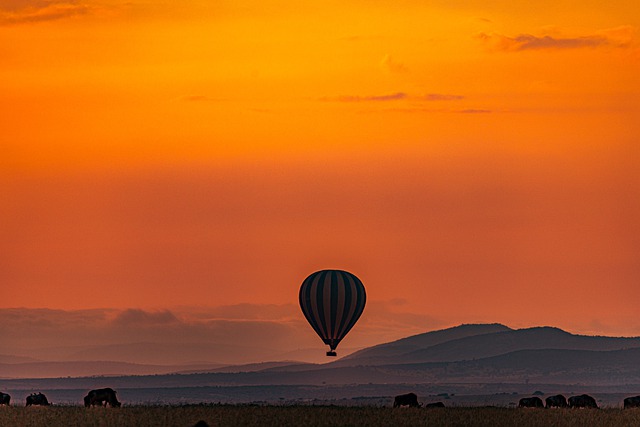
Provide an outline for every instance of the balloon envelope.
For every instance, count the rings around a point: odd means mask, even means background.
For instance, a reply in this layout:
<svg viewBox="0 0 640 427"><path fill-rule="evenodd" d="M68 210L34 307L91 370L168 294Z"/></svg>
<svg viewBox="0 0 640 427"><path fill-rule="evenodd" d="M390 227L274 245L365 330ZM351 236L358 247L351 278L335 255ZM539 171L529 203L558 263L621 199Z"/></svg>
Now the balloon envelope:
<svg viewBox="0 0 640 427"><path fill-rule="evenodd" d="M354 275L348 272L340 270L321 270L312 274L305 279L300 287L299 300L302 311L307 320L325 344L329 345L331 350L327 355L336 355L333 351L355 324L363 312L366 300L365 288L360 280Z"/></svg>

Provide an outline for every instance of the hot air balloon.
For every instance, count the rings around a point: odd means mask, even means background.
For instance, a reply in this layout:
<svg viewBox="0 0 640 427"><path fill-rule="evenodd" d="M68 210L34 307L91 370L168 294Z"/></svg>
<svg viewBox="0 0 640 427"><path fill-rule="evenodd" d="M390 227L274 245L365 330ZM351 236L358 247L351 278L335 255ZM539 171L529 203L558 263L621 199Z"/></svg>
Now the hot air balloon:
<svg viewBox="0 0 640 427"><path fill-rule="evenodd" d="M321 270L312 274L305 279L300 287L299 300L302 311L307 320L326 345L331 346L326 356L336 356L335 349L339 343L353 327L361 315L365 307L366 297L365 289L361 281L354 275L348 272L340 270Z"/></svg>

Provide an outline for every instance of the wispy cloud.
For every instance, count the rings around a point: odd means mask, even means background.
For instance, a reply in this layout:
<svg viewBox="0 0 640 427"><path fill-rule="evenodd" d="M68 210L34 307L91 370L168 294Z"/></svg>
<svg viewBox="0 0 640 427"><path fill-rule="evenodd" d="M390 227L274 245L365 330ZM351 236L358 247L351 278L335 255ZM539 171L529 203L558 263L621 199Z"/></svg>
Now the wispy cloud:
<svg viewBox="0 0 640 427"><path fill-rule="evenodd" d="M320 101L329 102L370 104L359 112L364 114L385 112L404 113L486 113L491 111L483 109L466 109L462 110L454 108L452 103L456 103L466 98L465 96L456 94L444 93L410 94L403 92L394 93L382 95L345 95L320 98ZM374 107L375 104L382 104Z"/></svg>
<svg viewBox="0 0 640 427"><path fill-rule="evenodd" d="M345 103L352 102L384 102L402 100L407 98L407 94L403 92L397 92L395 93L386 94L378 95L367 95L363 96L355 95L344 95L332 97L325 97L321 98L322 101L345 102Z"/></svg>
<svg viewBox="0 0 640 427"><path fill-rule="evenodd" d="M489 44L495 49L505 51L518 51L538 49L572 49L586 47L595 47L608 44L608 40L601 36L589 36L574 38L558 38L550 36L536 36L528 34L522 34L514 37L510 37L498 34L489 34L481 33L478 37L485 42Z"/></svg>
<svg viewBox="0 0 640 427"><path fill-rule="evenodd" d="M56 20L81 15L87 14L96 9L96 7L79 1L69 0L52 0L48 1L40 0L12 0L0 5L0 25L9 25L33 23Z"/></svg>
<svg viewBox="0 0 640 427"><path fill-rule="evenodd" d="M598 31L592 34L570 37L563 37L552 35L542 35L538 36L530 34L521 34L514 36L508 36L496 33L481 33L476 37L493 50L511 52L530 50L561 50L585 48L616 47L627 47L632 45L634 34L636 31L635 27L626 26Z"/></svg>
<svg viewBox="0 0 640 427"><path fill-rule="evenodd" d="M420 98L421 100L428 101L442 101L459 100L464 99L464 96L459 95L445 94L433 93L429 93L431 94L427 94Z"/></svg>
<svg viewBox="0 0 640 427"><path fill-rule="evenodd" d="M376 95L345 95L319 98L323 101L338 102L343 102L347 103L354 102L382 102L406 100L419 102L420 101L452 101L464 99L464 96L460 95L451 94L431 93L423 95L411 95L404 92L395 92L395 93Z"/></svg>

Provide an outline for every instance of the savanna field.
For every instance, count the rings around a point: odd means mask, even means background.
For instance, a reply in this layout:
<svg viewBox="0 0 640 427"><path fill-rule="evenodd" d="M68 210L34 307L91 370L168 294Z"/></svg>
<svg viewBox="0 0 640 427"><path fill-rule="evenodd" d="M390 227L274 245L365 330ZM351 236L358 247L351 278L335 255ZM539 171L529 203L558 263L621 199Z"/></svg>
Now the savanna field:
<svg viewBox="0 0 640 427"><path fill-rule="evenodd" d="M210 405L185 405L181 406L125 406L121 408L86 408L78 406L26 407L0 407L0 426L60 427L77 426L97 427L116 426L148 426L191 427L202 419L210 426L425 426L610 426L640 426L640 409L607 408L603 409L547 409L479 407L475 408L442 408L434 409L412 408L315 406Z"/></svg>

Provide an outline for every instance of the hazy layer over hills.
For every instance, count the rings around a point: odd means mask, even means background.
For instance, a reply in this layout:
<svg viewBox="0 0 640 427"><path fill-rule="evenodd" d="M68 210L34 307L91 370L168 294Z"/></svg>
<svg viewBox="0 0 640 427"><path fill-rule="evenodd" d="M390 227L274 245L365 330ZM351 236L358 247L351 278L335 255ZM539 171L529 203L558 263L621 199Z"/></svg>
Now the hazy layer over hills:
<svg viewBox="0 0 640 427"><path fill-rule="evenodd" d="M30 377L85 376L93 373L101 375L133 375L177 373L181 375L128 378L112 378L110 383L125 387L140 384L150 387L162 387L236 385L392 383L483 383L509 382L518 383L532 382L558 384L590 384L595 385L640 384L640 337L628 338L574 335L553 327L540 327L515 330L499 324L467 325L416 335L365 349L339 360L321 364L308 364L296 362L275 362L224 367L210 364L190 365L140 365L99 361L78 363L27 361L3 356L2 360L21 363L0 363L0 377ZM91 379L68 380L74 383L92 383Z"/></svg>
<svg viewBox="0 0 640 427"><path fill-rule="evenodd" d="M301 314L297 304L271 305L240 304L235 306L201 307L184 307L171 310L151 311L128 309L61 310L20 308L0 309L0 323L3 329L0 335L0 353L7 356L0 363L13 363L40 360L55 362L96 361L126 362L130 364L171 366L200 364L221 365L255 363L267 361L298 360L317 363L325 362L324 352L317 349L323 345ZM375 321L357 325L362 333L353 335L341 345L341 355L382 342L394 340L406 336L405 330L416 332L416 328L397 321L392 328L375 326L385 324L391 314L380 313ZM95 374L106 373L96 369Z"/></svg>

